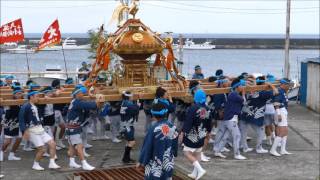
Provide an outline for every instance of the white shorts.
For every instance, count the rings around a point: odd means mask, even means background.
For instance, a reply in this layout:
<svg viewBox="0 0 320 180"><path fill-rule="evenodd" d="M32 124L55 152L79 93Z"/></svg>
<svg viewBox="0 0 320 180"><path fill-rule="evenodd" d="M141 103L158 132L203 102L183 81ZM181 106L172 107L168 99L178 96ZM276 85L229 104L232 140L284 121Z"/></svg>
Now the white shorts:
<svg viewBox="0 0 320 180"><path fill-rule="evenodd" d="M188 151L194 153L195 152L199 153L202 152L202 147L200 148L192 148L185 146L183 147L183 151Z"/></svg>
<svg viewBox="0 0 320 180"><path fill-rule="evenodd" d="M69 135L67 136L68 142L70 145L75 145L82 144L82 141L81 134L75 134L73 135Z"/></svg>
<svg viewBox="0 0 320 180"><path fill-rule="evenodd" d="M281 120L279 123L279 120L276 120L277 124L276 122L277 126L288 126L287 116L288 114L286 108L281 108L280 111Z"/></svg>
<svg viewBox="0 0 320 180"><path fill-rule="evenodd" d="M29 131L30 135L30 137L29 141L33 143L35 146L36 147L44 146L46 144L51 140L52 140L52 138L48 133L44 132L40 134L39 134L32 132Z"/></svg>
<svg viewBox="0 0 320 180"><path fill-rule="evenodd" d="M54 111L55 117L55 126L58 126L60 124L64 124L64 121L61 111L57 110Z"/></svg>

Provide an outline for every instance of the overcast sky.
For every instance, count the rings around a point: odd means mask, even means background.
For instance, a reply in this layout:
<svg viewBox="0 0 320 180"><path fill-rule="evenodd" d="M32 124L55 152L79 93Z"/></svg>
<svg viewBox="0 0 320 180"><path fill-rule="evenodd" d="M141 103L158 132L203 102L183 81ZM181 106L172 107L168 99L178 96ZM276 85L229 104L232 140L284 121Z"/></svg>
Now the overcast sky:
<svg viewBox="0 0 320 180"><path fill-rule="evenodd" d="M286 6L286 0L277 0L223 1L219 0L211 1L180 1L168 0L162 1L140 0L140 9L137 15L145 24L155 31L163 32L170 31L177 33L219 33L248 34L285 34ZM1 0L1 25L18 18L22 18L25 33L43 33L53 21L58 18L62 33L85 33L90 29L98 27L103 23L107 24L118 2L113 0L87 1L25 1ZM292 0L291 27L291 33L296 34L319 34L319 0L312 1L308 0ZM115 25L106 28L109 32L115 30Z"/></svg>

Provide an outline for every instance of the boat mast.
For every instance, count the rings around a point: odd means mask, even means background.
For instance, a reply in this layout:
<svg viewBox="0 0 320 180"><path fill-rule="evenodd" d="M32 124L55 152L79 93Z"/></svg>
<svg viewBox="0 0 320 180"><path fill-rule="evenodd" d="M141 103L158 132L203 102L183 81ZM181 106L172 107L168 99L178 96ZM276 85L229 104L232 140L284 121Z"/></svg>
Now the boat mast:
<svg viewBox="0 0 320 180"><path fill-rule="evenodd" d="M285 48L285 58L284 71L284 75L286 78L290 78L290 71L289 56L290 40L290 16L291 4L291 0L287 0L287 5L286 22L286 31Z"/></svg>

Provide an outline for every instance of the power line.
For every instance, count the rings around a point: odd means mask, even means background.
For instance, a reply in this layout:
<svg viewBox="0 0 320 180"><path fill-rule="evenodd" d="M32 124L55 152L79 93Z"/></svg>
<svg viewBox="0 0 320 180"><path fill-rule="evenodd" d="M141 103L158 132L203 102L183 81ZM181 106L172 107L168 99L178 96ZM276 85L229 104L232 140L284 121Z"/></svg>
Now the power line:
<svg viewBox="0 0 320 180"><path fill-rule="evenodd" d="M149 3L150 2L145 2L142 4L150 6L163 8L182 11L195 12L202 13L219 14L284 14L287 12L246 12L240 11L242 12L230 11L210 11L206 10L190 9L180 8L167 6ZM294 11L291 13L314 13L319 11Z"/></svg>
<svg viewBox="0 0 320 180"><path fill-rule="evenodd" d="M77 8L88 7L101 6L105 5L110 4L110 0L109 3L107 0L107 2L95 4L80 5L76 6L77 5L67 6L2 6L5 8L33 8L38 9L36 8L44 9L59 8L57 9L68 8Z"/></svg>
<svg viewBox="0 0 320 180"><path fill-rule="evenodd" d="M236 10L241 11L239 10L248 11L267 11L280 10L285 11L285 9L277 8L236 8L226 7L208 6L196 4L189 4L177 2L171 1L166 1L166 3L181 5L185 6L198 7L204 8L217 9L232 10ZM312 9L319 9L320 7L303 7L299 8L290 8L293 9L299 9L303 10Z"/></svg>

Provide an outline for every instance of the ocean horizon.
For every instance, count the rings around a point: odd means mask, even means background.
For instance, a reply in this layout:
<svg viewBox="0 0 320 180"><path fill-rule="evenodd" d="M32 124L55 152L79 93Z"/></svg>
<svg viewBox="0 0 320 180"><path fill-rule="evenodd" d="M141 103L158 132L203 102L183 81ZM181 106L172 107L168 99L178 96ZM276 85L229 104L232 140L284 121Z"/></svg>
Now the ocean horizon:
<svg viewBox="0 0 320 180"><path fill-rule="evenodd" d="M211 33L181 33L183 35L183 38L201 38L199 39L206 38L210 39L219 38L242 39L283 39L285 38L285 34L231 34ZM290 37L292 39L319 39L320 41L320 34L291 34ZM62 38L72 37L73 38L89 38L89 35L86 33L62 33ZM43 33L25 33L25 37L28 38L40 38L42 37ZM179 38L180 33L174 33L171 35L175 38Z"/></svg>

